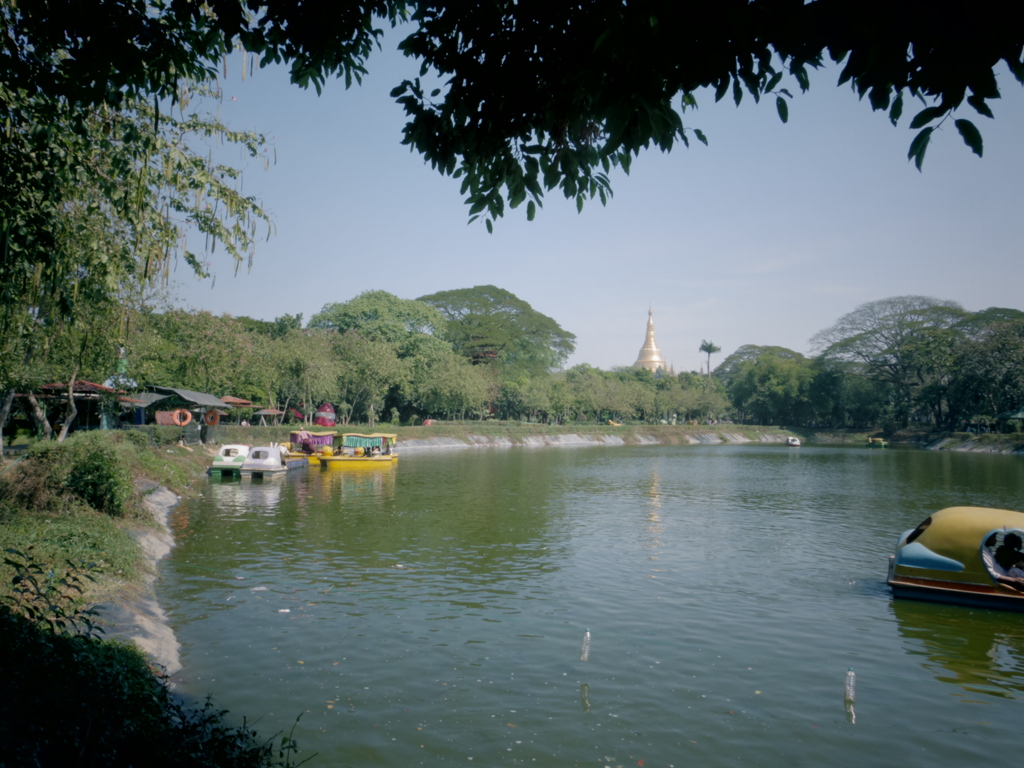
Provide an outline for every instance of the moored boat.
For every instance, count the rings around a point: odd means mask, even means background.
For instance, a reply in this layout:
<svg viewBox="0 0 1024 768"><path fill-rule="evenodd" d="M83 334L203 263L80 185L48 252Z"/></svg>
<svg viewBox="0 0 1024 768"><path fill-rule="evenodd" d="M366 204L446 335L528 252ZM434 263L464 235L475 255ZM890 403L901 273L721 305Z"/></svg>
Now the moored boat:
<svg viewBox="0 0 1024 768"><path fill-rule="evenodd" d="M869 437L867 439L867 446L873 448L884 448L888 446L888 443L883 438Z"/></svg>
<svg viewBox="0 0 1024 768"><path fill-rule="evenodd" d="M798 447L801 446L801 442L799 438L794 436L788 436L786 442L788 446Z"/></svg>
<svg viewBox="0 0 1024 768"><path fill-rule="evenodd" d="M951 507L934 513L915 528L902 534L889 563L888 582L896 598L902 598L1024 612L1024 554L1021 550L1024 542L1024 513L1008 510L974 507Z"/></svg>
<svg viewBox="0 0 1024 768"><path fill-rule="evenodd" d="M305 457L297 458L290 457L288 450L285 446L272 444L253 447L244 461L240 470L240 475L255 478L259 478L285 473L289 470L308 465L308 461Z"/></svg>
<svg viewBox="0 0 1024 768"><path fill-rule="evenodd" d="M380 468L389 467L397 463L398 455L395 446L397 435L388 433L361 434L357 433L344 433L342 437L342 444L337 450L325 449L320 458L321 467L332 468Z"/></svg>
<svg viewBox="0 0 1024 768"><path fill-rule="evenodd" d="M208 471L211 476L216 475L223 477L239 475L243 464L250 450L250 446L241 444L229 444L221 447L214 458Z"/></svg>
<svg viewBox="0 0 1024 768"><path fill-rule="evenodd" d="M327 431L315 432L307 430L299 430L290 432L290 445L289 456L293 458L306 458L311 466L319 466L321 456L325 449L332 447L337 431Z"/></svg>

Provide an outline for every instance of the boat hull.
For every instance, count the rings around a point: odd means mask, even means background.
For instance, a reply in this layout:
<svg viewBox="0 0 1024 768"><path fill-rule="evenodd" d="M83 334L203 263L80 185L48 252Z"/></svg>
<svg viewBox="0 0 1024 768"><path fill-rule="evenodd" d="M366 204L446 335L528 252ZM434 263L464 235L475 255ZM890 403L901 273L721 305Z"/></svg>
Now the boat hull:
<svg viewBox="0 0 1024 768"><path fill-rule="evenodd" d="M296 469L307 466L309 462L305 456L292 458L285 449L284 451L277 444L269 446L257 446L251 450L241 468L241 476L246 477L257 478L285 474L290 470Z"/></svg>
<svg viewBox="0 0 1024 768"><path fill-rule="evenodd" d="M327 469L346 469L389 468L397 464L398 459L397 455L385 456L366 457L356 456L320 456L320 467Z"/></svg>
<svg viewBox="0 0 1024 768"><path fill-rule="evenodd" d="M320 466L321 462L319 453L308 454L293 451L289 453L289 458L296 459L306 459L309 466L313 467Z"/></svg>
<svg viewBox="0 0 1024 768"><path fill-rule="evenodd" d="M276 466L257 467L253 466L243 468L240 472L241 476L245 477L256 478L270 476L283 475L292 470L310 465L306 458L288 458L284 460L284 465Z"/></svg>

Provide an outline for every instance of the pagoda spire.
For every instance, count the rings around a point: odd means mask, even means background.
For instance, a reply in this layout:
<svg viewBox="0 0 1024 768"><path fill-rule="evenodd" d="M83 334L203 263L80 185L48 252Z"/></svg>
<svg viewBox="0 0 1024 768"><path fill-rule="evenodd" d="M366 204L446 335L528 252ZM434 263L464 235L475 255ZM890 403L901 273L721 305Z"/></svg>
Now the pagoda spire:
<svg viewBox="0 0 1024 768"><path fill-rule="evenodd" d="M653 318L653 309L649 307L649 313L646 332L645 342L639 353L638 357L633 367L645 368L652 371L663 370L667 370L668 366L656 342Z"/></svg>

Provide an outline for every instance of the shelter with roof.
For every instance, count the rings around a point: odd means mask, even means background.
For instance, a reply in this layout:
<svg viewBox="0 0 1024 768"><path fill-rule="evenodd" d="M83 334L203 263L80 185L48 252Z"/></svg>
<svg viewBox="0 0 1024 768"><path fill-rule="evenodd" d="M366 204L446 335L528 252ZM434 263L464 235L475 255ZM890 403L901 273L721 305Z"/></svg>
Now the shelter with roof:
<svg viewBox="0 0 1024 768"><path fill-rule="evenodd" d="M108 429L116 427L121 411L129 409L139 404L134 398L126 395L123 391L104 385L78 378L71 385L71 396L74 401L76 413L72 425L72 429ZM36 397L49 422L56 423L63 417L68 396L69 383L55 382L41 386ZM20 394L18 398L28 398L27 394Z"/></svg>
<svg viewBox="0 0 1024 768"><path fill-rule="evenodd" d="M225 415L233 407L218 397L211 394L178 388L148 385L145 391L134 396L143 402L136 412L135 423L140 425L146 423L146 412L151 411L155 422L167 421L167 417L161 418L160 414L166 414L183 408L196 416L216 411L218 415Z"/></svg>

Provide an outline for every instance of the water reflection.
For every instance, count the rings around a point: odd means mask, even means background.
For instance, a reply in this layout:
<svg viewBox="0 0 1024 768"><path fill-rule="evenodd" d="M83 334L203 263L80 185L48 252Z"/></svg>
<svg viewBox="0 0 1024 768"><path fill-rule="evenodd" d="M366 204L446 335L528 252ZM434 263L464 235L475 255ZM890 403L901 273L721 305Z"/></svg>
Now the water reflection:
<svg viewBox="0 0 1024 768"><path fill-rule="evenodd" d="M661 511L663 503L659 473L657 467L653 467L649 476L649 486L643 491L646 502L646 512L647 522L645 529L648 536L645 545L653 549L660 545L660 537L664 529L661 517Z"/></svg>
<svg viewBox="0 0 1024 768"><path fill-rule="evenodd" d="M219 514L230 516L238 516L248 514L264 515L275 514L281 506L282 492L287 480L282 474L261 479L244 479L230 483L215 483L210 485L209 490L210 497Z"/></svg>
<svg viewBox="0 0 1024 768"><path fill-rule="evenodd" d="M315 495L319 501L329 501L336 504L339 499L343 507L348 502L369 498L382 501L394 499L397 469L390 466L382 467L333 469L320 470L320 482L313 485Z"/></svg>
<svg viewBox="0 0 1024 768"><path fill-rule="evenodd" d="M956 684L969 693L1005 698L1017 698L1014 694L1024 692L1024 626L1019 615L894 599L892 606L908 655L927 657L920 665L940 682Z"/></svg>

